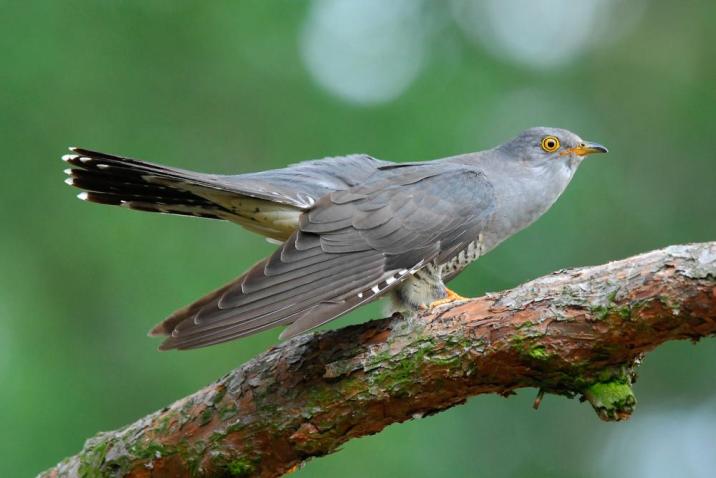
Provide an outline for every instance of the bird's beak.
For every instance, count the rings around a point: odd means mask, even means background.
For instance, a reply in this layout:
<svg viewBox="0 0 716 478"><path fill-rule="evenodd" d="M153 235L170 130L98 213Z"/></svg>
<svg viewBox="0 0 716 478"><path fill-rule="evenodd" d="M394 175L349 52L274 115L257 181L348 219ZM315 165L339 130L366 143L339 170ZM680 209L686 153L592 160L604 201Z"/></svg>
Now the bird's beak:
<svg viewBox="0 0 716 478"><path fill-rule="evenodd" d="M608 149L604 146L600 144L591 142L585 142L576 147L567 149L566 152L575 154L579 156L584 156L596 153L607 153Z"/></svg>

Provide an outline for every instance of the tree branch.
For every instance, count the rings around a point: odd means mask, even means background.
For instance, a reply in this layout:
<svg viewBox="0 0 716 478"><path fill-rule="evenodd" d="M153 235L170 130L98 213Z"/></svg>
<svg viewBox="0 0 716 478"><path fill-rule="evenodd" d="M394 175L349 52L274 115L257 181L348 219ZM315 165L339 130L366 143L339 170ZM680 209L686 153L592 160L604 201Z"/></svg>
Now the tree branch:
<svg viewBox="0 0 716 478"><path fill-rule="evenodd" d="M668 340L697 339L716 334L716 242L671 247L600 266L560 271L510 290L441 308L409 321L395 316L333 331L304 335L271 349L198 392L117 431L101 433L87 441L82 451L40 475L46 477L104 476L154 477L213 476L280 476L309 458L329 454L351 438L379 432L387 425L442 411L481 393L509 394L519 387L538 387L543 392L579 397L590 402L603 420L627 419L636 403L630 386L642 355Z"/></svg>

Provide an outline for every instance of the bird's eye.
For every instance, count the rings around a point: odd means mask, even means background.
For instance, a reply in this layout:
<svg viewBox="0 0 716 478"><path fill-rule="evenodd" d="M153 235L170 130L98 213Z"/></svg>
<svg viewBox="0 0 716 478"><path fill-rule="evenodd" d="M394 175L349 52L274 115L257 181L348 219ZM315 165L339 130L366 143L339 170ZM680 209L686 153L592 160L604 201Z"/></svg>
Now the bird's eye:
<svg viewBox="0 0 716 478"><path fill-rule="evenodd" d="M560 146L559 138L550 135L543 138L541 142L541 147L545 152L552 153L558 150Z"/></svg>

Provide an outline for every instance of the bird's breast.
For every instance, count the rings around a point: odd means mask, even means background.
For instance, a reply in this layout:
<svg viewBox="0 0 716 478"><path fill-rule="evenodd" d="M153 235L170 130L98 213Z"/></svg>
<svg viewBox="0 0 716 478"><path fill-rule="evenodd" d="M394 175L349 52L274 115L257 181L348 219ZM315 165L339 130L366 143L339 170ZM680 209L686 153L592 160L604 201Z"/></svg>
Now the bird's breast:
<svg viewBox="0 0 716 478"><path fill-rule="evenodd" d="M574 171L565 165L555 164L548 168L534 168L511 171L509 169L494 172L488 176L494 186L495 194L495 211L485 232L484 252L488 252L509 237L530 225L547 211L562 193L570 181Z"/></svg>

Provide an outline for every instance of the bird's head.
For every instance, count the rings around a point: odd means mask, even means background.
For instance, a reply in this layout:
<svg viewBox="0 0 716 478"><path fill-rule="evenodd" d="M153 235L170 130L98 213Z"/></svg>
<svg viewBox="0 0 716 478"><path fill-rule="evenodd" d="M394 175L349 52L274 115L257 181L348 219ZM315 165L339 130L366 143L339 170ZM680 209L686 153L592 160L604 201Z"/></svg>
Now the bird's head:
<svg viewBox="0 0 716 478"><path fill-rule="evenodd" d="M564 129L548 127L535 127L526 130L510 141L502 145L500 149L510 157L534 166L547 167L560 165L575 169L587 155L608 152L607 148L600 144L583 140L576 134Z"/></svg>

